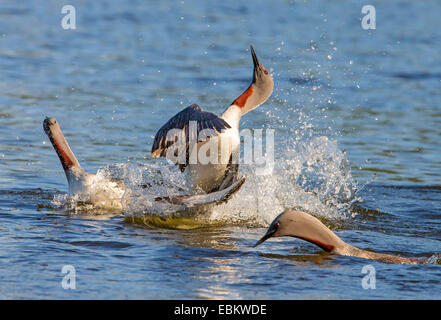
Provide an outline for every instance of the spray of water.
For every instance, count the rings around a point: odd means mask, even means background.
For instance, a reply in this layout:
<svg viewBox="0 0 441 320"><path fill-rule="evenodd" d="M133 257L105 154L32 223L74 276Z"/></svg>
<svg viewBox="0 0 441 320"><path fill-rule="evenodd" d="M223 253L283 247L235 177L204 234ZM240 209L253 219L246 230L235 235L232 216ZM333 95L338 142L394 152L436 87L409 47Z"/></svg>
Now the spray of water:
<svg viewBox="0 0 441 320"><path fill-rule="evenodd" d="M286 149L275 162L275 167L271 175L263 176L255 175L253 166L243 166L243 170L248 178L238 195L225 204L214 208L211 214L212 220L220 219L244 221L252 221L259 225L267 226L279 213L288 208L293 208L319 215L329 219L347 218L347 210L352 202L356 201L356 183L352 177L348 161L344 152L338 149L336 141L323 136L314 138L307 142L299 142Z"/></svg>
<svg viewBox="0 0 441 320"><path fill-rule="evenodd" d="M188 194L192 192L186 181L186 177L176 167L169 165L164 161L144 164L119 164L102 167L97 173L97 182L101 179L117 179L124 183L126 190L121 199L120 208L125 215L133 218L149 216L159 217L161 222L171 218L184 218L200 224L243 224L255 226L267 226L277 214L288 208L294 208L332 219L347 218L347 208L356 200L357 186L351 174L349 163L344 152L339 149L336 141L323 136L303 141L295 140L281 153L276 156L274 171L268 175L257 175L254 165L241 165L240 174L247 175L247 180L237 194L225 204L189 209L163 201L156 201L156 197ZM62 205L74 212L104 209L83 195L59 195L55 197L55 205Z"/></svg>

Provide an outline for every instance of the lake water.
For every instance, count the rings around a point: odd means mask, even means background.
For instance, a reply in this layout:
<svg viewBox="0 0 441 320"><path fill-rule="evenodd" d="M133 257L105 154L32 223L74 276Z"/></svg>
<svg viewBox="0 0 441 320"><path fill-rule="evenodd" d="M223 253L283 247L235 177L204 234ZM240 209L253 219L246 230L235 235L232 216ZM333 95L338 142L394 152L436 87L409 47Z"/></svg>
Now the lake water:
<svg viewBox="0 0 441 320"><path fill-rule="evenodd" d="M0 12L0 299L441 299L441 267L436 262L441 252L441 29L440 1L372 1L376 9L376 30L364 30L361 25L363 3L356 1L256 1L252 3L233 1L190 1L150 3L143 1L75 1L76 30L64 30L61 26L63 1L2 1ZM275 167L271 175L256 175L253 166L241 166L248 179L241 190L227 203L206 212L207 223L198 229L187 223L185 229L138 223L152 212L167 217L174 208L152 208L152 198L166 192L169 185L156 185L147 192L134 188L140 182L153 184L159 171L172 186L184 183L181 173L162 159L152 159L150 152L155 133L168 119L188 105L197 103L205 110L220 114L248 85L253 75L249 44L253 44L260 61L272 72L276 87L269 101L241 118L241 129L275 129ZM251 247L278 213L293 206L318 216L345 241L361 248L411 257L425 257L435 262L423 265L399 265L322 253L319 248L293 238L272 239L257 248ZM46 116L55 117L83 167L88 171L122 178L134 190L124 197L123 212L78 209L78 199L67 194L67 184L62 167L41 125ZM76 290L66 290L61 286L64 275L60 270L70 264L76 271ZM376 289L362 289L365 265L376 268Z"/></svg>

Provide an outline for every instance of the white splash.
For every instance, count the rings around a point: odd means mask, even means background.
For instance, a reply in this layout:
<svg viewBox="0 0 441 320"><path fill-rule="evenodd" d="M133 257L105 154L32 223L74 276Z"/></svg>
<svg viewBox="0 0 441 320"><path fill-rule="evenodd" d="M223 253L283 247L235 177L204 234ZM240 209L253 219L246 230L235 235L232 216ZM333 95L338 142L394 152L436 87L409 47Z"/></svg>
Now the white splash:
<svg viewBox="0 0 441 320"><path fill-rule="evenodd" d="M344 152L338 149L337 142L322 136L306 142L299 142L287 149L283 155L275 161L275 167L272 175L264 176L254 175L254 169L249 166L241 168L247 176L247 180L238 194L225 204L218 206L212 210L211 216L213 220L221 219L243 221L253 221L266 226L280 213L287 208L294 208L331 219L346 218L347 214L346 210L356 198L356 184L351 174L348 160Z"/></svg>

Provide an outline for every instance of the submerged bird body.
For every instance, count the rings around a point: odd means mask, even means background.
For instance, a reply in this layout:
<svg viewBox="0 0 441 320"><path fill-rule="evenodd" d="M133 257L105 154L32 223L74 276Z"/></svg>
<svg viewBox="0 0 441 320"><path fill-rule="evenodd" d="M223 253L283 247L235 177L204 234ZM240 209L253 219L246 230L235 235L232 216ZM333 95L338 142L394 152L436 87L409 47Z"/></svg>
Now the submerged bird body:
<svg viewBox="0 0 441 320"><path fill-rule="evenodd" d="M255 245L256 246L262 243L266 240L272 237L276 237L289 236L298 238L312 243L318 246L325 251L336 254L348 256L353 256L368 259L373 259L391 263L414 264L420 264L425 263L425 259L413 258L409 258L387 254L378 253L361 249L348 244L341 239L316 218L304 212L291 210L287 210L274 219L266 233Z"/></svg>
<svg viewBox="0 0 441 320"><path fill-rule="evenodd" d="M44 131L48 136L59 158L65 173L68 183L69 193L87 196L88 200L99 206L114 209L121 209L121 199L125 191L125 187L121 182L99 176L85 171L81 166L79 162L70 148L64 136L56 119L52 118L45 118L43 125Z"/></svg>
<svg viewBox="0 0 441 320"><path fill-rule="evenodd" d="M243 115L265 102L271 94L273 89L273 79L267 70L258 60L252 46L251 51L254 65L253 80L249 87L237 98L233 102L220 117L212 113L203 111L198 105L192 105L186 108L170 119L156 134L152 149L152 157L170 157L169 149L179 140L172 134L177 130L185 133L185 142L181 144L185 151L185 157L179 159L182 161L172 160L180 167L181 171L186 172L191 186L195 192L201 190L207 193L223 190L238 180L238 170L240 150L239 121ZM191 131L192 125L195 130Z"/></svg>

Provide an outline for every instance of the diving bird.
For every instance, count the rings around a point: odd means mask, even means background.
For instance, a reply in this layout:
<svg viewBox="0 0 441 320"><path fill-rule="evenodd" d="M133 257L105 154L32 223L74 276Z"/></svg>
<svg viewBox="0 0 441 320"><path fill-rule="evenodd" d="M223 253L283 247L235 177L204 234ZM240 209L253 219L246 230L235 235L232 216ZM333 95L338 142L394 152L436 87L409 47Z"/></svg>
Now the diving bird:
<svg viewBox="0 0 441 320"><path fill-rule="evenodd" d="M201 190L206 193L215 192L226 188L238 181L238 175L240 148L239 123L242 116L265 102L270 96L273 90L274 83L271 75L265 67L260 63L252 46L250 46L251 54L254 65L252 82L249 86L240 96L236 98L220 117L212 113L203 111L198 105L194 104L184 109L173 117L159 129L155 136L151 151L153 157L166 157L170 160L170 154L176 157L176 152L168 153L172 146L178 143L179 137L175 134L177 130L184 134L180 144L185 153L185 157L181 157L179 161L174 157L172 161L179 166L180 170L188 174L190 184L193 190L197 192ZM201 154L210 157L209 161L201 159ZM200 133L208 129L209 133L205 136Z"/></svg>
<svg viewBox="0 0 441 320"><path fill-rule="evenodd" d="M341 239L316 218L304 212L291 210L287 210L275 218L267 230L266 234L253 246L255 247L272 237L276 237L289 236L301 239L307 241L316 245L327 252L347 256L353 256L362 258L379 260L390 263L411 264L422 264L426 263L426 259L416 258L409 258L363 250L348 244Z"/></svg>
<svg viewBox="0 0 441 320"><path fill-rule="evenodd" d="M68 144L64 136L56 119L46 117L43 123L43 128L58 156L65 173L68 183L69 193L86 195L90 198L88 200L99 206L114 209L121 209L121 199L126 189L123 183L117 180L109 179L86 172L81 166Z"/></svg>

